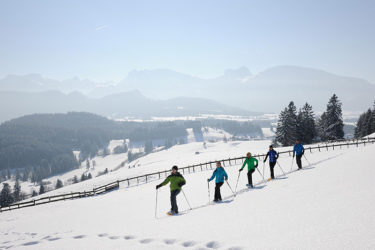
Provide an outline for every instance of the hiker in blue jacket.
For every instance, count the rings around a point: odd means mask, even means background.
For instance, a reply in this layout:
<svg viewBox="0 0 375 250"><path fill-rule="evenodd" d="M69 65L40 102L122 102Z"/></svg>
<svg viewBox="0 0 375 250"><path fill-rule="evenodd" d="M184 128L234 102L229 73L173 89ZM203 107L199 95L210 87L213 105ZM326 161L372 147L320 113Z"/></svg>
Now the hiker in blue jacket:
<svg viewBox="0 0 375 250"><path fill-rule="evenodd" d="M228 180L228 176L226 172L222 166L221 167L221 162L218 161L216 164L217 167L213 173L211 178L206 180L209 182L216 178L215 183L216 181L215 191L214 202L218 202L222 200L221 194L220 191L220 187L224 184L224 180Z"/></svg>
<svg viewBox="0 0 375 250"><path fill-rule="evenodd" d="M301 159L304 153L304 148L302 144L301 144L299 139L297 139L293 149L293 159L296 155L296 162L298 166L298 170L302 169L302 164Z"/></svg>
<svg viewBox="0 0 375 250"><path fill-rule="evenodd" d="M277 160L279 156L279 154L273 149L273 145L270 145L269 147L269 151L268 151L264 160L264 164L269 156L269 165L270 167L271 179L274 179L274 168L276 164Z"/></svg>

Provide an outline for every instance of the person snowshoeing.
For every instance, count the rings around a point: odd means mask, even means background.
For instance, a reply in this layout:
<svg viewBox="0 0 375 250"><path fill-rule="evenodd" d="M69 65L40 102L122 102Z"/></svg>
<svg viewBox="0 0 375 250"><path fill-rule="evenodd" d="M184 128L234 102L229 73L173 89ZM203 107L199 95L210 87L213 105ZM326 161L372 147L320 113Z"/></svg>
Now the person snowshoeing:
<svg viewBox="0 0 375 250"><path fill-rule="evenodd" d="M302 169L302 164L301 159L304 153L304 148L302 144L301 144L299 139L297 139L293 149L293 159L296 155L296 162L298 166L298 170Z"/></svg>
<svg viewBox="0 0 375 250"><path fill-rule="evenodd" d="M186 184L186 181L182 175L178 172L178 167L173 165L172 169L172 173L160 184L156 186L156 189L160 189L159 188L170 183L170 190L171 194L170 198L171 204L171 211L167 213L170 215L178 214L178 209L176 197L180 193L181 189L182 186Z"/></svg>
<svg viewBox="0 0 375 250"><path fill-rule="evenodd" d="M246 156L246 158L241 169L239 169L240 173L242 171L246 164L248 167L248 172L247 174L248 178L248 182L247 186L253 188L252 178L252 174L256 171L255 170L258 166L258 161L256 158L252 157L250 152L248 152Z"/></svg>
<svg viewBox="0 0 375 250"><path fill-rule="evenodd" d="M269 151L267 153L265 158L263 162L264 162L264 164L269 156L269 162L271 177L271 179L274 179L274 168L276 164L277 160L279 156L279 152L278 154L273 148L273 145L270 145L269 147Z"/></svg>
<svg viewBox="0 0 375 250"><path fill-rule="evenodd" d="M207 179L208 183L209 182L216 178L215 182L216 184L215 189L214 202L218 202L222 200L221 194L220 191L221 186L224 184L224 180L226 181L228 180L228 176L226 172L222 166L220 161L219 161L217 162L216 163L216 167L217 167L213 173L210 179Z"/></svg>

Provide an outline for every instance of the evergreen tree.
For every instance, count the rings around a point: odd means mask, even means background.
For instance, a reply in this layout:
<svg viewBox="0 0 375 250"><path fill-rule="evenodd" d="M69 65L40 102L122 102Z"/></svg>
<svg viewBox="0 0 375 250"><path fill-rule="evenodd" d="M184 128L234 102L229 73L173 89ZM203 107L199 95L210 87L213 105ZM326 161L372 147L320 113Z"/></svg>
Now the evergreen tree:
<svg viewBox="0 0 375 250"><path fill-rule="evenodd" d="M317 134L317 131L315 121L314 113L311 106L307 102L299 112L297 118L297 136L300 140L303 143L308 144L312 143Z"/></svg>
<svg viewBox="0 0 375 250"><path fill-rule="evenodd" d="M83 173L81 176L81 182L86 180L87 178L85 174Z"/></svg>
<svg viewBox="0 0 375 250"><path fill-rule="evenodd" d="M92 165L94 169L96 165L96 161L94 160L93 159L92 164Z"/></svg>
<svg viewBox="0 0 375 250"><path fill-rule="evenodd" d="M228 141L227 137L224 135L223 141L225 142L223 143L227 143Z"/></svg>
<svg viewBox="0 0 375 250"><path fill-rule="evenodd" d="M32 192L32 197L34 197L38 195L38 194L34 189Z"/></svg>
<svg viewBox="0 0 375 250"><path fill-rule="evenodd" d="M28 181L30 173L30 169L29 168L25 168L22 175L22 181Z"/></svg>
<svg viewBox="0 0 375 250"><path fill-rule="evenodd" d="M45 193L45 188L43 184L43 181L41 181L39 191L39 195L40 195L44 193Z"/></svg>
<svg viewBox="0 0 375 250"><path fill-rule="evenodd" d="M2 170L1 175L1 181L3 181L7 180L7 175L5 170Z"/></svg>
<svg viewBox="0 0 375 250"><path fill-rule="evenodd" d="M19 181L17 178L14 186L13 197L15 202L20 201L21 199L21 187L19 183Z"/></svg>
<svg viewBox="0 0 375 250"><path fill-rule="evenodd" d="M90 167L90 163L88 159L86 161L86 168L89 169Z"/></svg>
<svg viewBox="0 0 375 250"><path fill-rule="evenodd" d="M20 177L20 173L18 167L15 171L15 179L18 180L19 180L21 176Z"/></svg>
<svg viewBox="0 0 375 250"><path fill-rule="evenodd" d="M75 175L73 179L73 184L75 184L79 182L78 179L79 178Z"/></svg>
<svg viewBox="0 0 375 250"><path fill-rule="evenodd" d="M280 113L276 131L276 142L280 143L284 146L288 146L293 145L297 137L297 119L296 108L293 101L289 103L288 107L287 107Z"/></svg>
<svg viewBox="0 0 375 250"><path fill-rule="evenodd" d="M146 141L145 144L145 153L147 154L151 153L153 149L153 145L152 141Z"/></svg>
<svg viewBox="0 0 375 250"><path fill-rule="evenodd" d="M375 132L375 125L374 127L375 119L374 121L375 117L374 115L375 111L374 110L368 109L365 113L361 114L357 122L355 130L354 135L356 138L361 138L365 136L369 135Z"/></svg>
<svg viewBox="0 0 375 250"><path fill-rule="evenodd" d="M319 134L322 141L330 140L344 139L344 129L343 131L344 126L342 116L342 105L335 93L330 99L327 105L327 108L320 118L318 122Z"/></svg>
<svg viewBox="0 0 375 250"><path fill-rule="evenodd" d="M12 196L10 187L8 183L3 183L3 188L0 194L0 206L8 206L13 203L13 196Z"/></svg>
<svg viewBox="0 0 375 250"><path fill-rule="evenodd" d="M90 172L87 177L87 179L92 179L92 174Z"/></svg>
<svg viewBox="0 0 375 250"><path fill-rule="evenodd" d="M58 189L62 187L63 187L63 182L59 179L58 178L56 184L55 188Z"/></svg>

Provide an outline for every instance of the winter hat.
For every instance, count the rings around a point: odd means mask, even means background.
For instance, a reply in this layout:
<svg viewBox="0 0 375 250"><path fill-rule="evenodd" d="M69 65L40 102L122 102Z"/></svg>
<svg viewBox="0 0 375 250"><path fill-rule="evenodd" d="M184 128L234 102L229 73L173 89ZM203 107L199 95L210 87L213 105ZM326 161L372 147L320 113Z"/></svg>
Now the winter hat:
<svg viewBox="0 0 375 250"><path fill-rule="evenodd" d="M176 165L172 167L172 170L176 170L177 172L178 168Z"/></svg>

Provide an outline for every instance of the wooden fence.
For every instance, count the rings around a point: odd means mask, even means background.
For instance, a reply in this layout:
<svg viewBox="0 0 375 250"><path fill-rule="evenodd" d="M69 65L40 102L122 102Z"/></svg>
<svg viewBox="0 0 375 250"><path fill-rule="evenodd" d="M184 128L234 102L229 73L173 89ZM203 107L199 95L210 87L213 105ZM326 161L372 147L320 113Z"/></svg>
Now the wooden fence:
<svg viewBox="0 0 375 250"><path fill-rule="evenodd" d="M4 207L0 207L0 212L6 211L50 203L54 202L87 197L105 193L119 188L120 184L129 187L135 186L164 178L169 175L171 170L163 170L165 171L156 172L124 179L121 179L95 188L91 191L75 192L52 196L45 197L29 201L17 203ZM332 147L332 150L339 149L343 147L355 146L357 147L361 145L371 144L375 144L375 136L370 138L362 139L340 140L326 142L325 145L319 145L305 148L305 152L307 151L311 153L314 150L318 150L318 152L327 151ZM202 163L180 168L179 169L183 174L187 174L209 170L213 169L216 165L216 161L209 161L211 162ZM235 158L231 158L220 160L223 166L226 167L241 164L243 164L245 157L239 157ZM293 152L292 150L279 152L280 155L284 154L288 154L288 156L292 156ZM264 158L267 154L252 155L256 158Z"/></svg>

